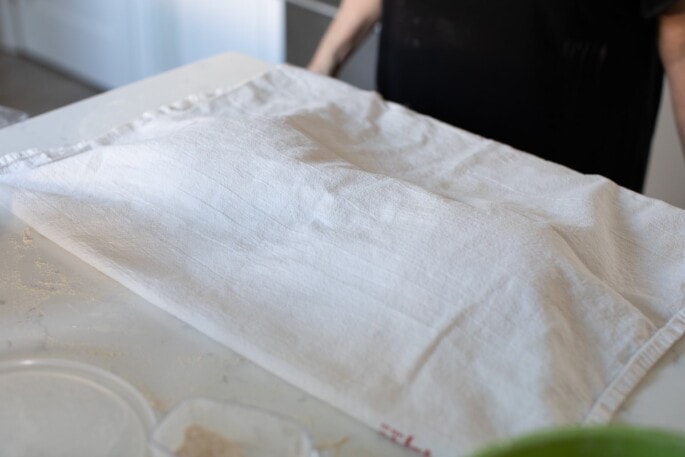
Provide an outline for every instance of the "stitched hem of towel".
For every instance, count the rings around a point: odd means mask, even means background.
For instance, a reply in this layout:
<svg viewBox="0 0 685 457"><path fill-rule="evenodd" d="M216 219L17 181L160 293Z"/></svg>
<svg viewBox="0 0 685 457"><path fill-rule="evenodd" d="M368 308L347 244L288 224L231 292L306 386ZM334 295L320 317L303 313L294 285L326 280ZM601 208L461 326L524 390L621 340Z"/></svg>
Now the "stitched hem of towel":
<svg viewBox="0 0 685 457"><path fill-rule="evenodd" d="M15 173L31 169L86 152L95 148L109 145L127 135L135 132L148 122L175 113L192 110L201 102L208 102L223 97L247 84L264 77L271 73L280 72L288 64L281 64L237 85L219 88L204 92L192 94L175 101L141 113L122 125L115 127L103 134L94 138L66 145L49 148L32 148L8 153L0 157L0 175Z"/></svg>
<svg viewBox="0 0 685 457"><path fill-rule="evenodd" d="M655 365L679 339L685 335L685 308L682 308L643 345L598 398L585 417L583 422L588 424L610 422L629 396L633 393L638 385Z"/></svg>

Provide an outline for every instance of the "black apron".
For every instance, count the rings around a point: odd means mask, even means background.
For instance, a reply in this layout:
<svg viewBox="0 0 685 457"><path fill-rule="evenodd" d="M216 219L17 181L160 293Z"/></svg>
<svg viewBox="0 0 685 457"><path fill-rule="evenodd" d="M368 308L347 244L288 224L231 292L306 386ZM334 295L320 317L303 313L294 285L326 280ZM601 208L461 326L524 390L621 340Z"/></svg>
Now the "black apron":
<svg viewBox="0 0 685 457"><path fill-rule="evenodd" d="M601 174L628 188L638 191L642 188L660 98L663 73L657 50L657 15L673 0L501 0L385 0L383 4L382 28L377 76L378 90L384 97L451 124L585 173Z"/></svg>

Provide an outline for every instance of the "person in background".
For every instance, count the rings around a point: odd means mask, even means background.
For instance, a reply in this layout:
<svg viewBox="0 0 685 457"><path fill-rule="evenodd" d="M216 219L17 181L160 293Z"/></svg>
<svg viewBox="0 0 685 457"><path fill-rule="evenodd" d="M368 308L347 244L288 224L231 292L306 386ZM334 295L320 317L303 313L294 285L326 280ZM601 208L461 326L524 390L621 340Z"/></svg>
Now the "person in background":
<svg viewBox="0 0 685 457"><path fill-rule="evenodd" d="M637 192L642 189L660 98L664 69L670 86L681 143L685 142L685 0L343 0L336 16L321 40L307 69L326 75L333 75L379 20L382 24L377 71L377 90L387 99L446 122L585 173L601 174Z"/></svg>

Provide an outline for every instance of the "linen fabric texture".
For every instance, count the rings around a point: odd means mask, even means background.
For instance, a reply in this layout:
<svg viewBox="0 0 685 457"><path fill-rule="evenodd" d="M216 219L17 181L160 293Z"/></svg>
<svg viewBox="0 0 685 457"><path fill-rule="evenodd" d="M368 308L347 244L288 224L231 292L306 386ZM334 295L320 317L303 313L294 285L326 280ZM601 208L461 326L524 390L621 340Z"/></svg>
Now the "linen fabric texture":
<svg viewBox="0 0 685 457"><path fill-rule="evenodd" d="M495 440L554 425L608 421L655 362L685 331L685 211L631 192L600 176L587 176L442 123L336 81L283 65L233 90L190 97L144 115L98 139L59 149L22 151L0 158L0 182L12 192L12 210L44 235L140 295L280 377L425 455L460 456Z"/></svg>

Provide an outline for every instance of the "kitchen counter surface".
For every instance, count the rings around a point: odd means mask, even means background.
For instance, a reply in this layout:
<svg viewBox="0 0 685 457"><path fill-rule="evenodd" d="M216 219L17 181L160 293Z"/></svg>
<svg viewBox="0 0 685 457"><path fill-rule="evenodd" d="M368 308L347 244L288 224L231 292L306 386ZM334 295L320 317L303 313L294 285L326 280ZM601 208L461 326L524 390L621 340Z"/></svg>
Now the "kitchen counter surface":
<svg viewBox="0 0 685 457"><path fill-rule="evenodd" d="M415 455L320 401L277 378L149 303L49 241L10 213L7 195L0 193L0 361L41 358L61 358L79 361L101 367L125 379L142 393L159 417L181 400L195 396L233 400L275 411L294 418L310 431L316 444L327 446L335 456L388 456ZM95 137L141 113L193 93L237 85L268 70L268 64L237 54L224 54L83 101L0 130L0 155L21 149L60 146ZM685 432L685 343L681 340L662 360L626 403L618 416L617 421L671 428Z"/></svg>

